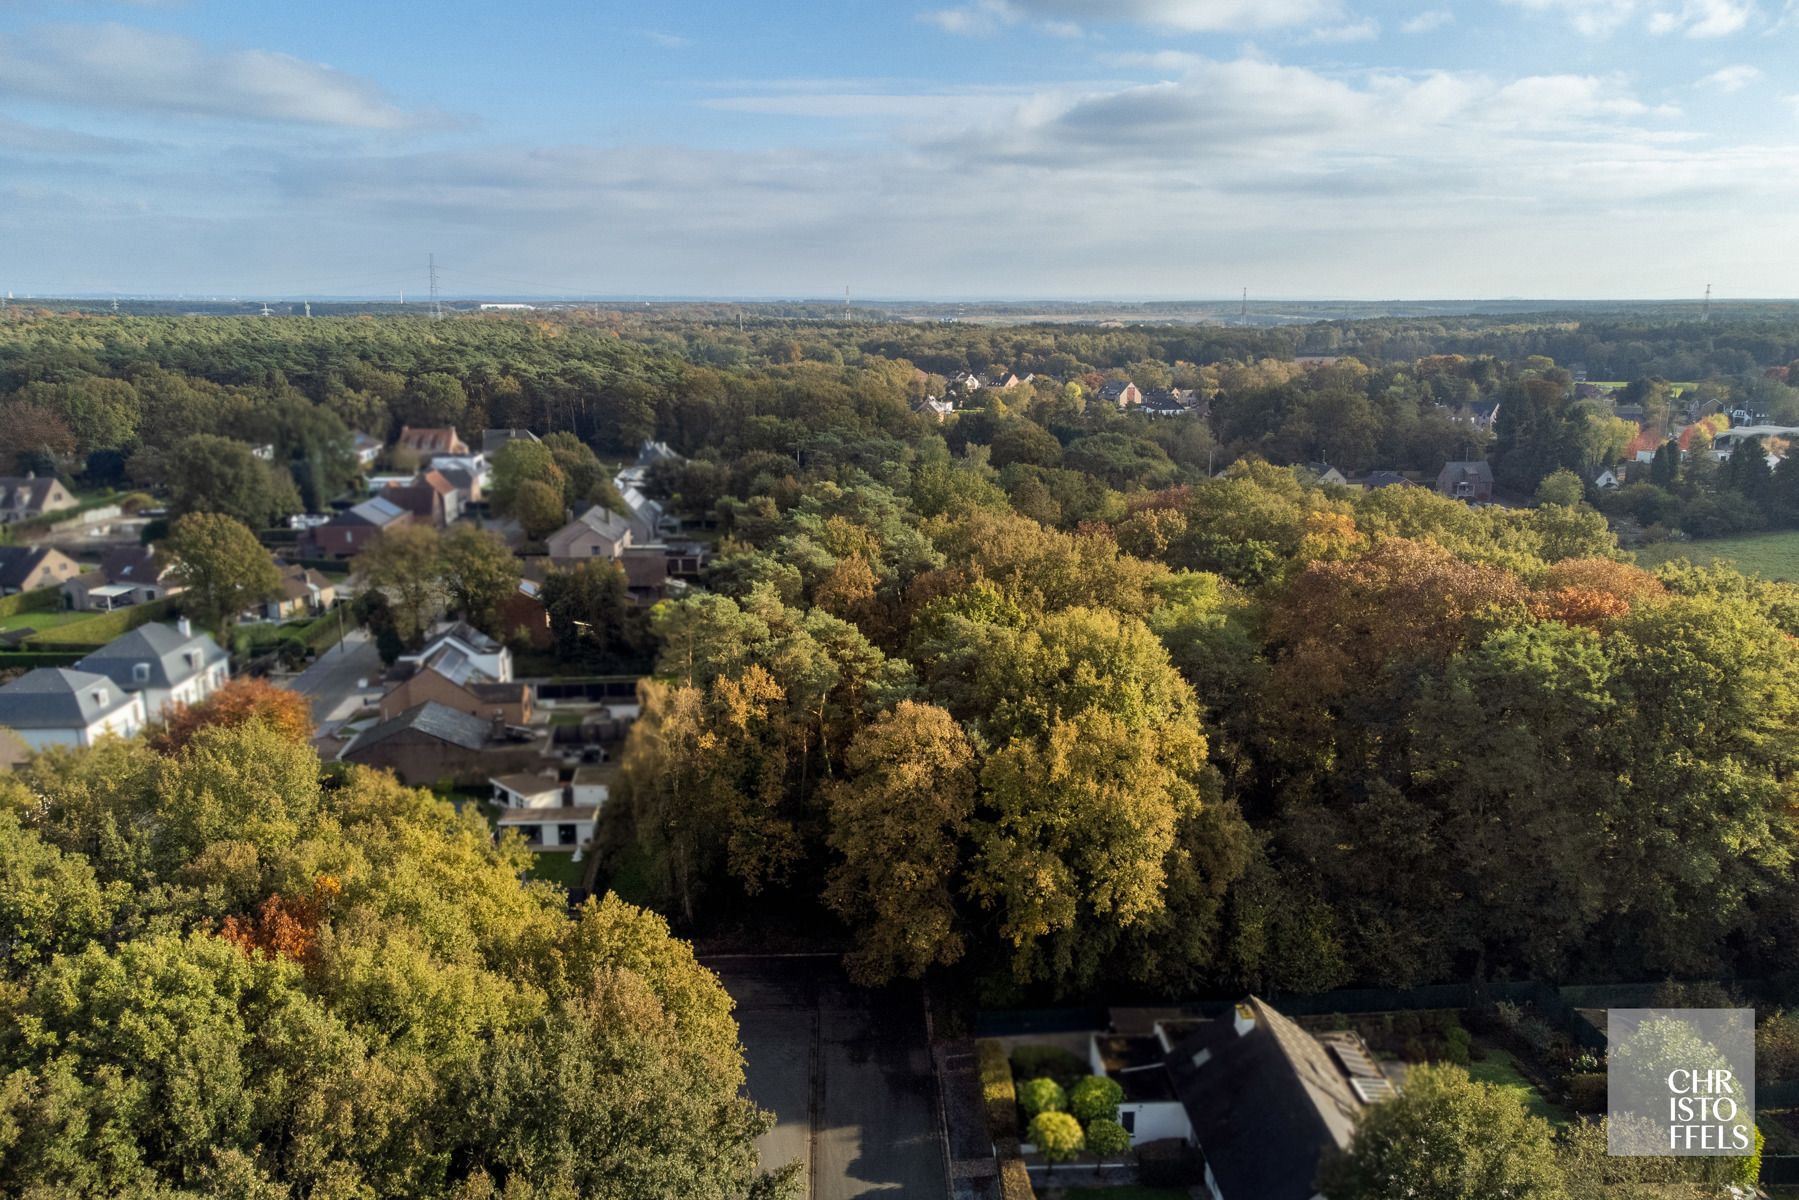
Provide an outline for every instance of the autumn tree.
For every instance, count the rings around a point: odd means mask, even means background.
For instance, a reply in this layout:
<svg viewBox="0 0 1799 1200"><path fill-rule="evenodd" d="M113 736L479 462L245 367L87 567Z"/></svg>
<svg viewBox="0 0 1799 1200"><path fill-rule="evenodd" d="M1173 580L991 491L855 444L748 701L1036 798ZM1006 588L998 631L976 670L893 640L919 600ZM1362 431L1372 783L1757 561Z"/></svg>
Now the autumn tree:
<svg viewBox="0 0 1799 1200"><path fill-rule="evenodd" d="M231 680L197 704L178 706L165 720L153 740L156 749L163 754L176 754L189 743L200 729L215 726L233 727L254 722L264 724L300 744L312 738L313 726L310 704L303 694L251 677L240 677Z"/></svg>
<svg viewBox="0 0 1799 1200"><path fill-rule="evenodd" d="M440 535L429 525L409 523L386 528L357 559L357 567L369 586L386 595L398 634L409 645L416 645L440 615L447 598L440 553Z"/></svg>

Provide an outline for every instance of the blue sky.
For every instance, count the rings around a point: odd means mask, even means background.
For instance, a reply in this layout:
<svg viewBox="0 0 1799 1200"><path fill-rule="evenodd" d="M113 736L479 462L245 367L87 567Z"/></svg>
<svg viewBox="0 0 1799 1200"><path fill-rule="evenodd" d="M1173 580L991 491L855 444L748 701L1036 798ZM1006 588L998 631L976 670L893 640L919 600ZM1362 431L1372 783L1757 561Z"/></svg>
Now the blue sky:
<svg viewBox="0 0 1799 1200"><path fill-rule="evenodd" d="M209 0L0 0L0 287L18 295L82 292L281 296L422 293L431 252L451 294L738 295L983 298L1276 296L1366 298L1695 296L1710 282L1721 297L1799 295L1799 0L886 0L616 3L214 3Z"/></svg>

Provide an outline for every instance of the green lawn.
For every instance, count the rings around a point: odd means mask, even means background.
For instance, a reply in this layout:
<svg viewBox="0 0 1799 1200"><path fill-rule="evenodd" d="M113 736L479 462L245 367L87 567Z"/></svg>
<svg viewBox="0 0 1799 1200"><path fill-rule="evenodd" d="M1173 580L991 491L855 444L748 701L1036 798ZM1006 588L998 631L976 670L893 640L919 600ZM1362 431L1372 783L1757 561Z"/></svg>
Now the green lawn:
<svg viewBox="0 0 1799 1200"><path fill-rule="evenodd" d="M45 630L91 618L96 614L87 612L52 610L19 613L0 618L0 631L11 631L26 628Z"/></svg>
<svg viewBox="0 0 1799 1200"><path fill-rule="evenodd" d="M1656 543L1639 551L1637 560L1640 566L1652 568L1666 562L1684 559L1698 565L1727 563L1746 574L1772 580L1799 581L1799 531L1784 531L1696 541Z"/></svg>
<svg viewBox="0 0 1799 1200"><path fill-rule="evenodd" d="M1469 1064L1468 1071L1472 1079L1490 1084L1515 1095L1531 1113L1559 1125L1569 1121L1569 1115L1557 1106L1549 1102L1521 1072L1513 1055L1503 1049L1487 1047L1485 1059Z"/></svg>
<svg viewBox="0 0 1799 1200"><path fill-rule="evenodd" d="M533 867L527 873L528 878L552 881L571 888L582 885L589 863L585 858L579 863L573 862L573 855L569 853L548 852L535 854Z"/></svg>

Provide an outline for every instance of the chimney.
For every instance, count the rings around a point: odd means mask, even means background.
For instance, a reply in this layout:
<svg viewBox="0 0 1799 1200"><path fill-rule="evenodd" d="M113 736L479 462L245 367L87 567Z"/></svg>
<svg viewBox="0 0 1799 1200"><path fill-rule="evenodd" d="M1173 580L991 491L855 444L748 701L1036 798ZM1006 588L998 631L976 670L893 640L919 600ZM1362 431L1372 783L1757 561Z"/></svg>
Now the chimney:
<svg viewBox="0 0 1799 1200"><path fill-rule="evenodd" d="M1238 1036L1244 1036L1252 1032L1256 1026L1256 1018L1253 1006L1247 1001L1238 1003L1235 1007L1234 1029Z"/></svg>
<svg viewBox="0 0 1799 1200"><path fill-rule="evenodd" d="M177 628L180 635L184 638L188 638L192 636L192 628L190 619L185 616L180 616L177 621Z"/></svg>

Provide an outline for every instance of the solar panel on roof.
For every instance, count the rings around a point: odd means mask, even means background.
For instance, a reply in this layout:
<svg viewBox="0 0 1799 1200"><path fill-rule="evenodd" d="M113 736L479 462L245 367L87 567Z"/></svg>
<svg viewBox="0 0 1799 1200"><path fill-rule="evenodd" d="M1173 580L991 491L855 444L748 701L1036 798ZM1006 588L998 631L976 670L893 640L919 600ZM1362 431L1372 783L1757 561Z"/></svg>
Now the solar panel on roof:
<svg viewBox="0 0 1799 1200"><path fill-rule="evenodd" d="M1349 1081L1352 1088L1364 1103L1373 1104L1393 1098L1397 1093L1391 1082L1384 1078L1365 1078L1353 1076Z"/></svg>

